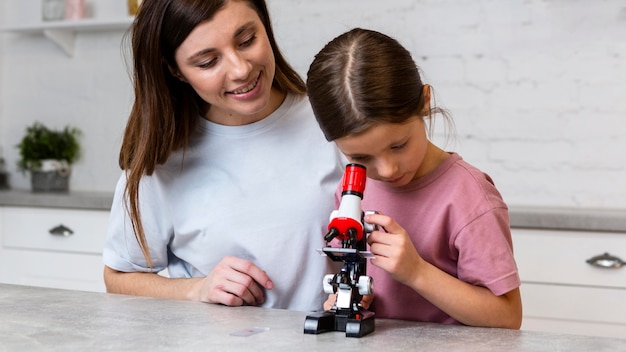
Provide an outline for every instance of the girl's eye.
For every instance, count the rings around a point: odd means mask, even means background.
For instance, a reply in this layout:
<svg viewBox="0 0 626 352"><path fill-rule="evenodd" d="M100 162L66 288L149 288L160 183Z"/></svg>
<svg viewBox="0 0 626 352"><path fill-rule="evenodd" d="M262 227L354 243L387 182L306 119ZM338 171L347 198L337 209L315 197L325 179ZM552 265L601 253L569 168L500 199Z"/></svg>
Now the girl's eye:
<svg viewBox="0 0 626 352"><path fill-rule="evenodd" d="M392 150L399 150L404 148L407 144L407 142L403 143L399 145L396 145L391 147Z"/></svg>
<svg viewBox="0 0 626 352"><path fill-rule="evenodd" d="M355 162L365 163L366 162L370 160L370 157L366 156L354 156L349 158Z"/></svg>

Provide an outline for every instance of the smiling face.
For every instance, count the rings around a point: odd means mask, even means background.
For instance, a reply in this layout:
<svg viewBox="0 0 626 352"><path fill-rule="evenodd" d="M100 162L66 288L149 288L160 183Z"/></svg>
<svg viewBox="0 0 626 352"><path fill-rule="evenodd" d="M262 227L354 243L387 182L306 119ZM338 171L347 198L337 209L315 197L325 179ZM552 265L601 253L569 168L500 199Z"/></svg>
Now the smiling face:
<svg viewBox="0 0 626 352"><path fill-rule="evenodd" d="M367 177L386 182L393 186L403 186L431 171L441 162L441 158L445 158L445 154L427 139L424 122L421 117L415 116L404 124L382 123L372 126L360 134L343 137L335 140L336 144L351 162L362 164L367 168Z"/></svg>
<svg viewBox="0 0 626 352"><path fill-rule="evenodd" d="M211 106L206 116L208 120L225 125L244 125L263 119L276 109L285 95L271 88L275 72L274 56L264 26L256 12L243 1L229 1L211 20L202 23L196 27L176 50L175 59L179 71L174 73L182 80L190 84L199 96Z"/></svg>

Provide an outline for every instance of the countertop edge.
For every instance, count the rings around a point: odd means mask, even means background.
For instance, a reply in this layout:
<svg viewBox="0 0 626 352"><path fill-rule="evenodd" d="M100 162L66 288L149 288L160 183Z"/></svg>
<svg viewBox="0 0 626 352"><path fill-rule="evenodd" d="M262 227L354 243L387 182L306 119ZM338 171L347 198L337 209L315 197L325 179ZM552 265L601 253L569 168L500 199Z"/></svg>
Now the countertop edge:
<svg viewBox="0 0 626 352"><path fill-rule="evenodd" d="M521 206L509 205L510 224L511 228L520 228L607 232L619 232L626 233L626 209L583 208L563 207L529 206ZM113 200L113 192L107 192L71 191L67 193L35 193L28 190L0 190L0 206L44 207L49 208L102 210L109 211Z"/></svg>
<svg viewBox="0 0 626 352"><path fill-rule="evenodd" d="M510 224L511 228L527 228L544 229L565 230L586 231L609 232L626 232L626 209L579 208L559 207L531 206L509 206Z"/></svg>
<svg viewBox="0 0 626 352"><path fill-rule="evenodd" d="M113 199L113 193L109 192L100 192L72 191L65 193L38 193L26 190L2 190L0 193L0 206L12 206L35 207L70 209L99 210L103 210L110 211Z"/></svg>

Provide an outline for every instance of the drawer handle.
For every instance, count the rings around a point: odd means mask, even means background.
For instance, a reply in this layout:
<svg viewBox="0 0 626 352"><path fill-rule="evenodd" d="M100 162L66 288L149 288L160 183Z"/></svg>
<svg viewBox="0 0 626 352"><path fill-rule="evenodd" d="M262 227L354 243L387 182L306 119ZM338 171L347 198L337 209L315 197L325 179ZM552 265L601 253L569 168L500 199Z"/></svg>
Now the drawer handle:
<svg viewBox="0 0 626 352"><path fill-rule="evenodd" d="M73 235L74 232L69 228L63 225L59 225L49 230L49 233L56 236L62 236L67 237Z"/></svg>
<svg viewBox="0 0 626 352"><path fill-rule="evenodd" d="M603 253L605 254L595 256L591 258L586 261L590 265L601 268L616 269L623 267L626 263L626 262L622 261L619 257L613 256L607 253Z"/></svg>

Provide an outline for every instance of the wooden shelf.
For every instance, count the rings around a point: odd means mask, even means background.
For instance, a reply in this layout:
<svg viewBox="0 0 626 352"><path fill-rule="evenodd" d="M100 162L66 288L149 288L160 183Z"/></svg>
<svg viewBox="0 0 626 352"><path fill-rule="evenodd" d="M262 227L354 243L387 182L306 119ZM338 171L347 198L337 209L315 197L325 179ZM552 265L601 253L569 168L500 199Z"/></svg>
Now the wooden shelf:
<svg viewBox="0 0 626 352"><path fill-rule="evenodd" d="M90 19L67 21L55 21L0 27L0 32L7 32L21 34L34 34L41 33L56 44L69 56L73 56L76 34L82 32L89 32L111 30L126 30L132 23L135 17L125 17L127 18L102 20L100 19Z"/></svg>

